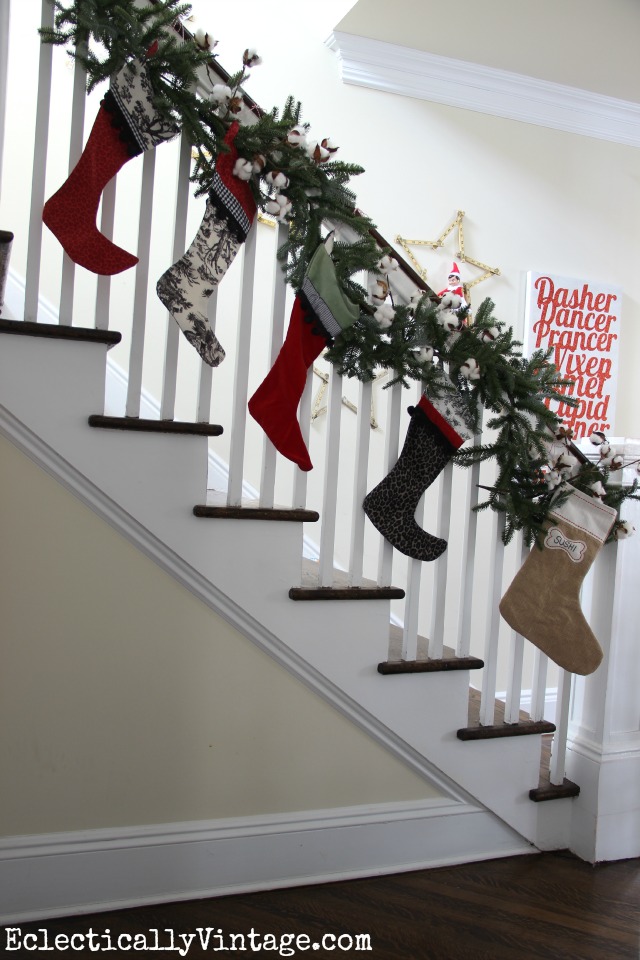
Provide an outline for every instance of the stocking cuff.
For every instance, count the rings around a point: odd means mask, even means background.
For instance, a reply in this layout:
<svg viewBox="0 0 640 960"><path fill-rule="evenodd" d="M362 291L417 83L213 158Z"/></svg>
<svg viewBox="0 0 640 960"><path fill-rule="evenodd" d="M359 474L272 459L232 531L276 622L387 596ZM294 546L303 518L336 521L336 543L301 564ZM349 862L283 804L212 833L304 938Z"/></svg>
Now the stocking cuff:
<svg viewBox="0 0 640 960"><path fill-rule="evenodd" d="M227 222L231 231L242 244L247 237L253 221L254 215L249 216L246 211L247 204L241 204L216 171L213 176L211 190L209 197L210 201L217 211Z"/></svg>
<svg viewBox="0 0 640 960"><path fill-rule="evenodd" d="M442 433L449 442L457 449L468 439L474 435L471 423L471 418L463 399L456 392L444 396L429 399L423 395L417 407Z"/></svg>
<svg viewBox="0 0 640 960"><path fill-rule="evenodd" d="M104 106L111 113L113 123L121 130L121 137L136 151L131 155L136 155L152 148L163 141L173 139L179 132L179 127L172 121L160 116L153 103L153 92L149 76L142 62L136 61L126 65L111 79L110 88L103 101Z"/></svg>
<svg viewBox="0 0 640 960"><path fill-rule="evenodd" d="M338 282L335 267L324 243L321 243L312 256L300 291L308 305L329 337L333 338L354 323L359 314L359 307L344 294Z"/></svg>
<svg viewBox="0 0 640 960"><path fill-rule="evenodd" d="M565 484L561 489L562 494L568 490L572 493L564 502L557 506L552 506L549 515L557 519L566 521L597 540L601 543L605 541L617 516L616 510L603 503L597 498L589 495L573 487L569 484Z"/></svg>

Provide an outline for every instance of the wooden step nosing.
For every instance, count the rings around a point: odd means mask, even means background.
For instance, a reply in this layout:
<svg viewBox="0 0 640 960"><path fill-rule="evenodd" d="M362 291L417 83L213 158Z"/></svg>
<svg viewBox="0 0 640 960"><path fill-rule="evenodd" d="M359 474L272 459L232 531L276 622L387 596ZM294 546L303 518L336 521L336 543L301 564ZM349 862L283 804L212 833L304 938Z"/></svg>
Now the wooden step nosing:
<svg viewBox="0 0 640 960"><path fill-rule="evenodd" d="M492 739L519 736L536 735L556 732L555 725L547 721L526 721L513 724L480 725L462 728L457 731L457 738L464 741Z"/></svg>
<svg viewBox="0 0 640 960"><path fill-rule="evenodd" d="M295 601L300 601L371 600L403 599L406 593L400 588L389 587L384 588L332 587L318 587L314 588L294 587L289 590L289 598Z"/></svg>
<svg viewBox="0 0 640 960"><path fill-rule="evenodd" d="M404 675L418 673L443 672L461 670L483 669L484 661L474 657L451 657L453 658L430 659L407 661L384 661L378 664L378 672L384 675Z"/></svg>
<svg viewBox="0 0 640 960"><path fill-rule="evenodd" d="M222 425L193 422L149 419L136 417L111 417L103 415L91 415L88 419L89 426L96 428L120 430L124 431L162 433L183 435L218 436L223 433Z"/></svg>
<svg viewBox="0 0 640 960"><path fill-rule="evenodd" d="M256 520L287 522L316 522L320 519L318 512L304 509L270 508L234 506L218 506L196 505L193 509L193 513L196 517L208 519L223 519Z"/></svg>
<svg viewBox="0 0 640 960"><path fill-rule="evenodd" d="M56 339L71 340L104 344L110 347L120 343L122 336L120 332L91 328L85 328L59 324L39 323L31 321L23 321L9 320L0 318L0 333Z"/></svg>
<svg viewBox="0 0 640 960"><path fill-rule="evenodd" d="M580 789L579 785L564 777L563 783L559 785L553 784L549 782L539 783L539 787L529 790L529 798L534 802L546 802L551 800L572 798L577 797L580 793Z"/></svg>

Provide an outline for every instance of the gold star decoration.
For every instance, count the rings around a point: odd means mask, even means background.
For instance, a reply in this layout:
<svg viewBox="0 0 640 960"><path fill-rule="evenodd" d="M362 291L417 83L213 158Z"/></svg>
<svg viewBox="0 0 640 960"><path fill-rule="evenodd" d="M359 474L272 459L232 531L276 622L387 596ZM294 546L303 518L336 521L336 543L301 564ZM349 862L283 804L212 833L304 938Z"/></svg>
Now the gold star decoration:
<svg viewBox="0 0 640 960"><path fill-rule="evenodd" d="M466 254L465 249L463 220L465 215L465 211L458 211L455 217L436 240L425 240L407 239L397 235L395 240L405 251L408 257L423 280L427 281L427 270L419 262L410 248L414 246L427 246L434 250L443 247L446 239L457 229L458 249L455 255L455 259L468 264L482 271L482 274L471 281L463 284L466 299L469 301L469 292L471 288L493 276L500 276L500 268L492 267Z"/></svg>
<svg viewBox="0 0 640 960"><path fill-rule="evenodd" d="M327 405L325 400L329 379L329 375L323 372L314 365L313 372L322 382L314 398L311 415L313 421L327 412ZM370 425L372 429L377 429L379 425L376 416L376 402L375 391L372 391L371 398ZM357 406L350 401L345 395L341 399L342 404L355 413L357 413ZM374 376L373 385L388 376L388 371L384 371Z"/></svg>

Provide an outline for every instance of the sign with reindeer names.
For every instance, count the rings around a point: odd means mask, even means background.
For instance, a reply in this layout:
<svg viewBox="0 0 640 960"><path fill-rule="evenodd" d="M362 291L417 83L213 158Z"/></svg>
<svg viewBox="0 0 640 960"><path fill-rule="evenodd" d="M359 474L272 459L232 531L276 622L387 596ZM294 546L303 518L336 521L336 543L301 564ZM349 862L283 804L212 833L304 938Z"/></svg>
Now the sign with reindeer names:
<svg viewBox="0 0 640 960"><path fill-rule="evenodd" d="M576 408L559 401L556 411L566 426L572 427L574 440L581 440L595 430L606 432L613 430L618 362L620 315L622 292L620 288L590 281L547 274L528 272L524 346L529 355L536 349L551 350L551 359L563 376L575 382L563 391L579 400Z"/></svg>

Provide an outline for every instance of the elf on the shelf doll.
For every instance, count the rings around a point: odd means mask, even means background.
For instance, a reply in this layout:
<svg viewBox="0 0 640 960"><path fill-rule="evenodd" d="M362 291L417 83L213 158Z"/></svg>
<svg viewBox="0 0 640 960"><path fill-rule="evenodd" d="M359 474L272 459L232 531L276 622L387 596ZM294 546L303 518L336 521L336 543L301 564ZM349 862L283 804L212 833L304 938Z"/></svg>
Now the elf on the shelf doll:
<svg viewBox="0 0 640 960"><path fill-rule="evenodd" d="M438 293L439 298L449 294L453 294L459 297L462 301L459 306L463 307L467 305L466 301L459 268L456 262L453 262L451 270L448 277L448 284L446 288Z"/></svg>

